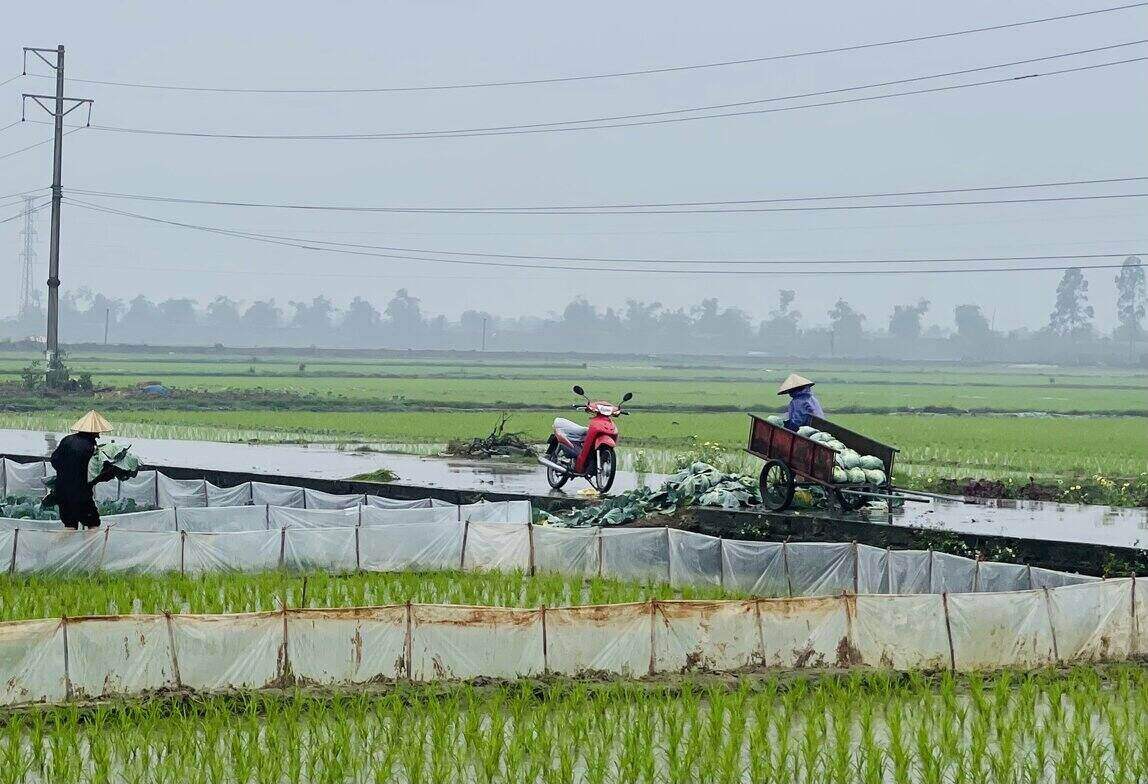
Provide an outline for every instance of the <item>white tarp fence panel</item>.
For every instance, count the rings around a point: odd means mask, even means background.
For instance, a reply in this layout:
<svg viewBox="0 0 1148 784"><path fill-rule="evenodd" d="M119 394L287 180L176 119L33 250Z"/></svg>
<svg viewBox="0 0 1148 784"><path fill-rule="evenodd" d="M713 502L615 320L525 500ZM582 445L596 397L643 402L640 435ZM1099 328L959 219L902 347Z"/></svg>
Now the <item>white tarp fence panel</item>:
<svg viewBox="0 0 1148 784"><path fill-rule="evenodd" d="M183 572L191 574L222 571L255 572L275 570L281 565L285 534L284 530L264 530L259 531L220 533L195 533L181 532L183 539Z"/></svg>
<svg viewBox="0 0 1148 784"><path fill-rule="evenodd" d="M286 615L287 659L294 677L303 683L324 685L359 684L381 680L394 681L406 678L408 611L407 606L388 606L384 607L332 610L290 610Z"/></svg>
<svg viewBox="0 0 1148 784"><path fill-rule="evenodd" d="M627 529L601 529L600 568L602 577L635 582L669 582L668 528L631 528Z"/></svg>
<svg viewBox="0 0 1148 784"><path fill-rule="evenodd" d="M654 671L660 673L683 673L695 670L708 671L733 671L759 663L763 655L756 600L740 601L660 601L654 603Z"/></svg>
<svg viewBox="0 0 1148 784"><path fill-rule="evenodd" d="M283 566L287 570L299 572L323 571L337 573L354 572L358 567L358 533L356 528L288 528L284 531Z"/></svg>
<svg viewBox="0 0 1148 784"><path fill-rule="evenodd" d="M465 522L494 523L509 523L526 524L532 522L532 507L530 501L504 501L500 502L488 502L462 506L458 507L460 518Z"/></svg>
<svg viewBox="0 0 1148 784"><path fill-rule="evenodd" d="M171 508L121 514L107 517L103 519L104 525L120 531L131 532L171 532L176 530L176 510ZM54 520L58 530L60 524Z"/></svg>
<svg viewBox="0 0 1148 784"><path fill-rule="evenodd" d="M308 488L304 488L304 503L306 509L347 509L356 508L365 503L365 494L349 495L333 494Z"/></svg>
<svg viewBox="0 0 1148 784"><path fill-rule="evenodd" d="M62 702L67 695L63 622L59 619L0 622L0 705L36 702Z"/></svg>
<svg viewBox="0 0 1148 784"><path fill-rule="evenodd" d="M341 528L357 526L359 522L359 507L344 509L302 509L271 506L268 511L269 527L273 529L282 528Z"/></svg>
<svg viewBox="0 0 1148 784"><path fill-rule="evenodd" d="M955 668L960 671L991 669L1004 667L1033 668L1055 664L1056 658L1048 601L1044 590L1001 593L954 594L947 596L948 612L954 656Z"/></svg>
<svg viewBox="0 0 1148 784"><path fill-rule="evenodd" d="M722 565L723 587L729 590L736 590L752 595L766 597L788 596L790 591L785 562L785 545L781 543L722 540Z"/></svg>
<svg viewBox="0 0 1148 784"><path fill-rule="evenodd" d="M845 599L838 597L804 597L799 599L761 599L757 604L762 640L762 661L767 666L798 668L845 666L839 664L843 640L847 646L850 622L847 616Z"/></svg>
<svg viewBox="0 0 1148 784"><path fill-rule="evenodd" d="M668 533L669 559L669 582L673 587L692 586L720 586L722 582L722 540L716 537L669 528Z"/></svg>
<svg viewBox="0 0 1148 784"><path fill-rule="evenodd" d="M373 526L420 523L425 524L449 524L459 521L459 507L451 505L403 509L379 508L371 506L363 506L360 513L362 526Z"/></svg>
<svg viewBox="0 0 1148 784"><path fill-rule="evenodd" d="M100 568L105 571L150 574L180 572L183 566L183 537L176 531L139 532L135 531L124 531L113 527L108 529Z"/></svg>
<svg viewBox="0 0 1148 784"><path fill-rule="evenodd" d="M1132 653L1133 637L1133 587L1131 577L1050 589L1046 589L1052 626L1055 631L1057 658L1064 663L1125 660Z"/></svg>
<svg viewBox="0 0 1148 784"><path fill-rule="evenodd" d="M59 619L0 623L0 704L106 697L182 687L200 690L250 689L294 683L335 685L377 681L531 677L545 673L588 677L603 673L629 676L696 671L730 672L752 667L804 668L866 666L886 669L971 670L1127 659L1143 646L1145 580L1122 579L1049 589L1004 593L881 595L711 601L667 601L582 607L525 609L432 605L418 605L197 616L146 615ZM331 536L338 529L297 529L300 536Z"/></svg>
<svg viewBox="0 0 1148 784"><path fill-rule="evenodd" d="M5 458L3 462L4 482L4 491L7 496L22 497L43 496L47 492L43 481L46 476L46 462L19 463Z"/></svg>
<svg viewBox="0 0 1148 784"><path fill-rule="evenodd" d="M177 687L167 617L152 615L137 615L67 619L68 677L73 698L88 699Z"/></svg>
<svg viewBox="0 0 1148 784"><path fill-rule="evenodd" d="M887 556L889 594L916 594L929 593L931 586L931 559L932 551L912 550L889 550Z"/></svg>
<svg viewBox="0 0 1148 784"><path fill-rule="evenodd" d="M858 583L856 593L861 594L882 594L889 593L888 550L858 543L857 549Z"/></svg>
<svg viewBox="0 0 1148 784"><path fill-rule="evenodd" d="M424 571L462 568L464 524L456 522L443 525L430 526L420 523L371 527L361 527L358 531L360 568L365 571Z"/></svg>
<svg viewBox="0 0 1148 784"><path fill-rule="evenodd" d="M1010 564L984 561L978 563L975 584L973 590L983 592L1002 592L1026 590L1032 588L1027 566L1022 564Z"/></svg>
<svg viewBox="0 0 1148 784"><path fill-rule="evenodd" d="M205 479L190 479L184 480L174 479L160 473L157 478L157 506L162 508L171 507L200 507L207 506L207 491Z"/></svg>
<svg viewBox="0 0 1148 784"><path fill-rule="evenodd" d="M935 594L948 593L963 593L973 591L977 568L977 564L975 560L945 553L932 551L932 560L930 570L930 592Z"/></svg>
<svg viewBox="0 0 1148 784"><path fill-rule="evenodd" d="M426 508L444 504L453 506L452 504L429 498L407 500L368 495L366 498L366 505L381 509L407 509Z"/></svg>
<svg viewBox="0 0 1148 784"><path fill-rule="evenodd" d="M432 605L412 605L411 678L415 681L428 681L448 679L472 679L478 677L507 678L527 677L542 674L545 669L542 611L505 608Z"/></svg>
<svg viewBox="0 0 1148 784"><path fill-rule="evenodd" d="M199 690L252 689L274 685L282 676L286 652L285 633L286 624L284 613L251 613L233 615L171 616L171 627L180 684L185 687Z"/></svg>
<svg viewBox="0 0 1148 784"><path fill-rule="evenodd" d="M590 577L598 574L599 528L557 528L546 526L534 526L532 533L534 544L534 570L539 573L559 573L579 577Z"/></svg>
<svg viewBox="0 0 1148 784"><path fill-rule="evenodd" d="M951 668L952 661L945 618L944 597L936 594L882 596L876 595L858 595L855 600L855 614L853 620L852 649L857 658L856 663L883 669L909 670L913 669L938 670Z"/></svg>
<svg viewBox="0 0 1148 784"><path fill-rule="evenodd" d="M119 482L119 500L132 499L139 505L154 507L158 506L158 472L154 470L145 470L138 473L136 477Z"/></svg>
<svg viewBox="0 0 1148 784"><path fill-rule="evenodd" d="M200 533L216 533L259 530L267 530L271 511L265 506L246 505L248 506L185 508L175 509L175 525L178 530ZM292 513L298 510L284 510ZM118 522L118 517L110 519Z"/></svg>
<svg viewBox="0 0 1148 784"><path fill-rule="evenodd" d="M41 531L20 529L16 538L13 572L21 574L36 573L50 575L85 574L100 570L107 530L100 528L86 531Z"/></svg>
<svg viewBox="0 0 1148 784"><path fill-rule="evenodd" d="M465 523L465 544L462 569L470 571L529 571L531 560L531 527L524 525L507 525L503 523Z"/></svg>
<svg viewBox="0 0 1148 784"><path fill-rule="evenodd" d="M590 676L604 673L629 677L640 677L650 673L653 655L651 626L653 615L653 604L647 602L610 605L560 608L544 610L547 643L546 656L548 672L573 676Z"/></svg>
<svg viewBox="0 0 1148 784"><path fill-rule="evenodd" d="M251 482L252 504L261 505L300 508L304 508L305 496L303 488L259 482Z"/></svg>
<svg viewBox="0 0 1148 784"><path fill-rule="evenodd" d="M854 545L847 543L786 543L786 560L792 596L826 596L837 595L843 592L854 592L857 579L857 570Z"/></svg>
<svg viewBox="0 0 1148 784"><path fill-rule="evenodd" d="M236 486L224 488L216 486L207 481L206 490L209 507L224 507L253 505L252 482L245 482Z"/></svg>

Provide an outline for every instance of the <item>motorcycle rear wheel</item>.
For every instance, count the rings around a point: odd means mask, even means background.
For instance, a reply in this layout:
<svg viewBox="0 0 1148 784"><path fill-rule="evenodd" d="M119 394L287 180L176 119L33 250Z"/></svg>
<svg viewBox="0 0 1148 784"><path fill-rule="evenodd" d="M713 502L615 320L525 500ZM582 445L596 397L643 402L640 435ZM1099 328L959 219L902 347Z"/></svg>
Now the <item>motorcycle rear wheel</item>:
<svg viewBox="0 0 1148 784"><path fill-rule="evenodd" d="M560 489L567 483L571 475L567 472L560 472L547 466L547 480L550 487L555 490ZM556 442L552 442L547 450L546 457L553 462L560 463L561 446Z"/></svg>
<svg viewBox="0 0 1148 784"><path fill-rule="evenodd" d="M614 482L616 474L616 456L614 448L603 446L598 449L596 455L596 471L590 478L591 485L601 494L606 494L611 488Z"/></svg>

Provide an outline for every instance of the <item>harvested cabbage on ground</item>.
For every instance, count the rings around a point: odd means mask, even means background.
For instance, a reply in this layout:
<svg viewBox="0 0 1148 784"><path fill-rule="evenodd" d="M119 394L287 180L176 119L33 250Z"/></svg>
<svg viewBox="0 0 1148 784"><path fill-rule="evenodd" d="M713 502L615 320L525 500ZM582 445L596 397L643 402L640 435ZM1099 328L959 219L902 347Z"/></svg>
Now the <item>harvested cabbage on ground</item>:
<svg viewBox="0 0 1148 784"><path fill-rule="evenodd" d="M738 474L727 474L706 463L698 462L669 477L656 491L643 487L605 499L597 505L575 510L567 515L560 517L544 513L543 523L565 527L611 526L624 524L652 514L670 514L690 506L700 506L736 509L761 504L757 478Z"/></svg>

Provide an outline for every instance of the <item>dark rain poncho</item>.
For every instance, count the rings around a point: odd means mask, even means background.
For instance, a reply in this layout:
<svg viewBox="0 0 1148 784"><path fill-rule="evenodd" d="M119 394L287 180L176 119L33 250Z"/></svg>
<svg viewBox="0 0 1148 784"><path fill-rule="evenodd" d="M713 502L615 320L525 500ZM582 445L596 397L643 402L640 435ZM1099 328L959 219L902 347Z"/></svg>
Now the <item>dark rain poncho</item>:
<svg viewBox="0 0 1148 784"><path fill-rule="evenodd" d="M93 495L93 483L89 483L88 472L89 462L96 449L97 436L87 433L74 433L62 439L50 458L51 465L57 471L52 495L58 506L61 520L66 527L75 528L81 525L85 527L96 527L100 525L100 519Z"/></svg>

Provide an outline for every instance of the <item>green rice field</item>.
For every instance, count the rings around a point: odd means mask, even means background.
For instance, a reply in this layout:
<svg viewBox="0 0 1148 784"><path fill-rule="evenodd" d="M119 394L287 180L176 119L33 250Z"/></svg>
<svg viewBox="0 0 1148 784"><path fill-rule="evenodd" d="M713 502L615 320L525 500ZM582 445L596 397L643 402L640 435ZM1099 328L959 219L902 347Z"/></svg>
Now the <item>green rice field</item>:
<svg viewBox="0 0 1148 784"><path fill-rule="evenodd" d="M708 443L725 453L725 463L753 469L753 462L740 456L749 426L744 412L774 413L786 403L773 392L790 367L748 359L628 360L540 357L416 355L408 359L326 355L256 356L191 351L184 353L82 353L70 358L73 372L91 372L100 391L86 399L20 397L16 378L31 355L0 353L0 383L7 377L10 403L0 403L0 427L60 429L86 406L104 409L123 435L218 440L286 440L381 444L398 451L432 453L451 440L486 435L504 410L513 414L509 427L540 443L546 438L554 415L572 416L570 384L582 383L593 396L616 397L633 390L632 415L621 422L624 467L639 462L654 471L672 470L683 454ZM819 360L796 368L818 380L817 392L831 419L901 449L901 477L974 477L1050 481L1142 481L1148 470L1148 373L1140 370L925 363L870 364ZM145 381L162 381L175 392L167 400L141 399L133 388Z"/></svg>
<svg viewBox="0 0 1148 784"><path fill-rule="evenodd" d="M663 676L639 680L542 678L505 682L419 684L385 681L349 689L287 687L240 694L161 693L133 699L0 709L0 784L138 784L173 781L194 784L342 784L440 782L583 784L771 783L954 784L1052 782L1137 784L1148 765L1148 669L1135 664L966 675L858 671L812 675L782 672L718 676ZM277 574L180 576L102 575L87 579L0 577L0 619L139 612L237 612L292 607L345 607L410 601L522 606L638 601L688 594L609 580L572 580L564 577L446 572L292 577ZM718 598L713 590L688 596Z"/></svg>
<svg viewBox="0 0 1148 784"><path fill-rule="evenodd" d="M298 691L210 697L155 696L137 701L10 712L0 723L0 783L86 784L90 782L285 783L439 782L593 784L672 784L698 782L772 784L901 784L1061 782L1076 784L1137 784L1148 769L1148 676L1143 668L1122 666L1096 670L958 677L859 673L818 677L750 676L737 680L672 679L642 683L520 682L516 684L419 686L406 683L330 695Z"/></svg>

